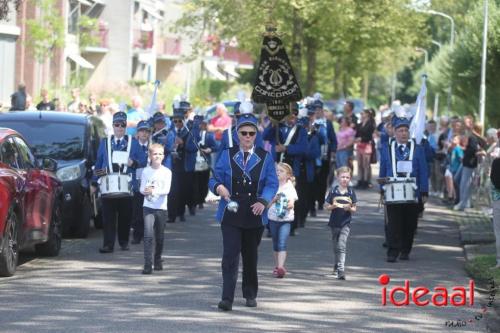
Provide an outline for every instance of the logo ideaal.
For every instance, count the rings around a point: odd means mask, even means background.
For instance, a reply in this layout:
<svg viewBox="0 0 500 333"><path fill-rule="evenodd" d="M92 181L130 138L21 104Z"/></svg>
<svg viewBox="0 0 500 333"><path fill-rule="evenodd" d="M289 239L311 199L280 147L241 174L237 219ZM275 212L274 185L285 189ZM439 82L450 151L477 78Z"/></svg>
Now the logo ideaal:
<svg viewBox="0 0 500 333"><path fill-rule="evenodd" d="M424 286L418 286L410 290L410 280L404 280L404 286L396 286L389 290L389 302L396 307L407 306L412 302L419 307L427 306L431 303L435 306L441 307L450 305L455 307L466 306L474 306L474 295L475 285L473 280L469 280L468 290L465 286L453 286L450 291L445 286L436 286L432 291L428 288ZM386 274L382 274L379 278L379 283L384 286L388 285L390 281L390 276ZM382 287L381 301L383 306L387 305L388 296L386 287ZM396 293L404 295L402 299L396 299ZM425 296L431 296L430 299Z"/></svg>

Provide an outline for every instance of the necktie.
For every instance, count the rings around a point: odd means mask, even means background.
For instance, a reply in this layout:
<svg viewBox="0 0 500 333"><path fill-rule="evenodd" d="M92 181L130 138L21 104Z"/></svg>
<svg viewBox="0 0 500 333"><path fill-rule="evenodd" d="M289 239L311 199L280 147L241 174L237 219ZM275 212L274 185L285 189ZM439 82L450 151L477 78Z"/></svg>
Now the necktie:
<svg viewBox="0 0 500 333"><path fill-rule="evenodd" d="M401 155L404 155L405 151L405 146L403 145L399 145L399 146L398 148Z"/></svg>
<svg viewBox="0 0 500 333"><path fill-rule="evenodd" d="M121 139L117 139L116 143L117 147L119 147L121 142Z"/></svg>
<svg viewBox="0 0 500 333"><path fill-rule="evenodd" d="M143 151L146 152L147 150L147 146L146 145L142 145Z"/></svg>
<svg viewBox="0 0 500 333"><path fill-rule="evenodd" d="M249 152L244 152L244 156L243 160L244 166L246 166L249 155Z"/></svg>

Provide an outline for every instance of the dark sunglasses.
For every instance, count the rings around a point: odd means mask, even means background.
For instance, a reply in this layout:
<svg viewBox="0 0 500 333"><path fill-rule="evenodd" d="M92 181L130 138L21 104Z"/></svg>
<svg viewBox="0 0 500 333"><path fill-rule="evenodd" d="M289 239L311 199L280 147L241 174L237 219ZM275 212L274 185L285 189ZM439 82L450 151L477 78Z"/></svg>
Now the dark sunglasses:
<svg viewBox="0 0 500 333"><path fill-rule="evenodd" d="M180 119L175 119L174 118L173 123L182 123L182 120Z"/></svg>
<svg viewBox="0 0 500 333"><path fill-rule="evenodd" d="M124 123L114 123L113 126L116 127L126 128L126 124Z"/></svg>
<svg viewBox="0 0 500 333"><path fill-rule="evenodd" d="M255 136L256 132L254 131L239 131L239 133L243 136L248 136L252 137Z"/></svg>

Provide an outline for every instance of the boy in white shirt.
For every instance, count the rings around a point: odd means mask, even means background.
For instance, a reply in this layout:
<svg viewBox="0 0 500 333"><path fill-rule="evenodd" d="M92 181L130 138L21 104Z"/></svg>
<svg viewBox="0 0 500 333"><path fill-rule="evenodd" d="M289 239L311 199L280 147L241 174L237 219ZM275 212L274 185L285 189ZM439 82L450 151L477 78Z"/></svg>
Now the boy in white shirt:
<svg viewBox="0 0 500 333"><path fill-rule="evenodd" d="M170 170L162 165L164 154L164 147L159 144L152 144L149 148L150 165L143 170L141 178L140 192L145 196L143 207L144 221L144 256L145 260L144 267L142 274L151 274L153 269L152 255L153 241L153 235L155 241L154 266L154 270L163 270L161 255L162 257L165 224L167 219L167 199L171 184L172 175Z"/></svg>

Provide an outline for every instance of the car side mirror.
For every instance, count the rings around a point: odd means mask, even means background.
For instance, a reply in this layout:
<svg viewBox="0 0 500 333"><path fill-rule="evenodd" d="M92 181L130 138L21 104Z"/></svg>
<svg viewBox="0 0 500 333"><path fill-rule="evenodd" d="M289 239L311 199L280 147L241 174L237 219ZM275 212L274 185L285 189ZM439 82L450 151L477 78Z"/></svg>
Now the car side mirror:
<svg viewBox="0 0 500 333"><path fill-rule="evenodd" d="M46 157L42 159L41 164L42 169L53 172L56 172L57 170L57 161L51 158Z"/></svg>

